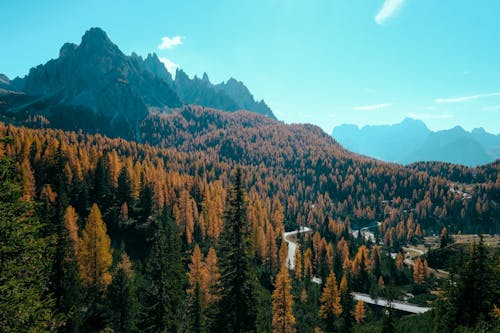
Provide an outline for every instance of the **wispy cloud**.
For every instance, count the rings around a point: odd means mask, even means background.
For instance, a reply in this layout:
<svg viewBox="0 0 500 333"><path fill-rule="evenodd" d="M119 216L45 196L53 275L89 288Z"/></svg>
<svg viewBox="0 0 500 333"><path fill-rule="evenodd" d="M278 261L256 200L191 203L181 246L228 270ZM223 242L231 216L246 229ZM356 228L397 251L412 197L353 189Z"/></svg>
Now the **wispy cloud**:
<svg viewBox="0 0 500 333"><path fill-rule="evenodd" d="M392 103L381 103L383 104L368 105L360 106L356 106L352 108L353 110L360 111L374 110L381 109L389 107L393 105Z"/></svg>
<svg viewBox="0 0 500 333"><path fill-rule="evenodd" d="M159 59L164 65L168 71L169 72L174 76L176 71L180 66L172 61L164 57L159 57Z"/></svg>
<svg viewBox="0 0 500 333"><path fill-rule="evenodd" d="M183 44L183 39L181 36L167 37L166 36L161 38L162 42L162 43L158 45L158 49L162 50L165 49L171 49L175 47L176 46Z"/></svg>
<svg viewBox="0 0 500 333"><path fill-rule="evenodd" d="M375 17L375 22L380 25L381 24L385 23L386 20L393 16L399 11L403 4L404 4L405 0L385 0L381 8Z"/></svg>
<svg viewBox="0 0 500 333"><path fill-rule="evenodd" d="M458 103L472 100L476 100L481 98L497 96L500 96L500 92L496 92L492 93L489 93L481 94L466 96L459 97L445 98L436 98L434 101L437 103Z"/></svg>
<svg viewBox="0 0 500 333"><path fill-rule="evenodd" d="M415 119L423 120L436 119L447 119L454 118L454 115L450 114L442 114L422 113L410 113L409 112L408 117Z"/></svg>

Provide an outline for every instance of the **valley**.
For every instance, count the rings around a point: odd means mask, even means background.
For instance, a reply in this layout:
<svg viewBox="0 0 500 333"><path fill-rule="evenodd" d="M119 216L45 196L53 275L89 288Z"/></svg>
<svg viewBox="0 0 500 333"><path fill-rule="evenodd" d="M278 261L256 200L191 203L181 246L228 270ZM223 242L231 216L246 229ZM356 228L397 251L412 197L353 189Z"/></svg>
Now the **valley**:
<svg viewBox="0 0 500 333"><path fill-rule="evenodd" d="M481 327L490 332L498 328L500 237L500 160L486 158L458 164L421 158L408 165L386 162L353 152L313 124L288 124L278 119L264 100L257 100L243 83L233 78L215 85L206 74L190 77L180 68L173 77L156 54L143 57L135 53L126 56L101 28L89 28L78 43L64 43L57 58L32 68L26 76L12 79L0 75L0 326L8 332L238 332L409 332L474 332Z"/></svg>

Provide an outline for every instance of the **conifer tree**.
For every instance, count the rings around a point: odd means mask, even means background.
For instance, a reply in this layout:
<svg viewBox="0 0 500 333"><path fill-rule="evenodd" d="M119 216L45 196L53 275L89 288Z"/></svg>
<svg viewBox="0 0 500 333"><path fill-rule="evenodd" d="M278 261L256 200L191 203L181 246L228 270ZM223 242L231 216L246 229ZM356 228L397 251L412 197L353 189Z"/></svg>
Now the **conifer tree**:
<svg viewBox="0 0 500 333"><path fill-rule="evenodd" d="M41 235L41 224L34 214L33 203L21 200L22 190L13 162L3 156L0 160L0 279L0 329L6 332L18 332L31 331L36 332L51 331L54 317L54 302L51 295L47 295L49 263L46 259L50 253L48 250L49 240Z"/></svg>
<svg viewBox="0 0 500 333"><path fill-rule="evenodd" d="M297 245L296 249L295 258L295 277L297 280L301 280L302 278L302 253L299 247Z"/></svg>
<svg viewBox="0 0 500 333"><path fill-rule="evenodd" d="M60 265L59 273L56 277L55 285L57 286L58 292L54 294L58 295L57 302L58 311L66 317L66 321L63 330L69 332L74 332L78 331L82 321L80 310L82 299L82 293L79 273L78 256L78 248L79 244L78 231L78 216L75 210L72 206L68 206L65 211L63 219L64 223L58 242L57 251L61 257L54 263Z"/></svg>
<svg viewBox="0 0 500 333"><path fill-rule="evenodd" d="M201 295L202 304L204 304L207 293L208 295L207 278L207 268L202 260L202 256L200 248L198 244L196 244L191 257L191 262L188 266L189 269L188 276L190 287L188 290L188 294L192 294L196 286L200 289L199 291Z"/></svg>
<svg viewBox="0 0 500 333"><path fill-rule="evenodd" d="M286 241L282 241L280 248L279 254L280 266L280 267L284 265L284 266L288 267L290 263L288 263L288 246Z"/></svg>
<svg viewBox="0 0 500 333"><path fill-rule="evenodd" d="M355 319L352 312L354 305L354 300L352 294L352 290L349 283L348 284L347 274L344 274L342 277L339 290L340 291L342 312L340 316L342 320L341 327L341 332L346 333L352 332L353 323Z"/></svg>
<svg viewBox="0 0 500 333"><path fill-rule="evenodd" d="M107 309L108 313L107 324L116 332L122 332L124 333L136 331L137 303L134 282L134 274L130 260L126 252L122 248L122 253L111 283L107 289Z"/></svg>
<svg viewBox="0 0 500 333"><path fill-rule="evenodd" d="M190 319L188 324L189 328L189 332L196 333L202 333L206 332L206 322L204 318L204 309L202 297L199 282L195 282L195 284L191 293L189 296L190 297L189 306L189 319Z"/></svg>
<svg viewBox="0 0 500 333"><path fill-rule="evenodd" d="M498 287L500 284L500 277L498 264L500 255L498 251L492 255L489 254L481 236L479 243L471 245L471 252L467 259L462 261L457 275L452 277L452 283L450 283L446 292L437 309L437 325L438 329L444 332L453 332L455 328L459 325L467 327L473 327L482 321L484 325L494 325L495 320L493 311L500 298L500 291Z"/></svg>
<svg viewBox="0 0 500 333"><path fill-rule="evenodd" d="M111 275L109 269L112 263L112 251L110 247L111 242L109 237L106 232L106 226L103 220L98 206L95 203L91 208L89 215L78 246L78 259L80 271L81 282L84 287L93 286L97 287L101 289L106 287L111 281Z"/></svg>
<svg viewBox="0 0 500 333"><path fill-rule="evenodd" d="M177 332L180 326L181 316L183 309L182 301L184 297L185 276L181 259L181 246L179 234L169 208L165 207L161 219L157 224L157 228L154 233L153 242L149 257L146 264L146 283L145 290L141 293L144 298L142 301L144 308L142 312L141 327L145 332Z"/></svg>
<svg viewBox="0 0 500 333"><path fill-rule="evenodd" d="M207 300L207 304L211 305L218 301L220 297L220 275L218 265L218 260L217 255L214 249L211 246L206 257L207 281L207 287L208 291Z"/></svg>
<svg viewBox="0 0 500 333"><path fill-rule="evenodd" d="M238 168L231 186L227 194L224 216L224 228L220 238L219 253L219 267L221 274L221 297L218 307L219 313L217 322L218 330L230 333L248 332L255 330L256 320L256 291L257 283L250 241L250 229L247 217L247 206L242 171Z"/></svg>
<svg viewBox="0 0 500 333"><path fill-rule="evenodd" d="M208 297L208 276L206 264L202 260L202 255L198 244L196 244L191 257L191 263L188 265L189 269L188 275L189 285L189 289L187 290L189 303L190 331L195 332L205 332L206 320L204 313Z"/></svg>
<svg viewBox="0 0 500 333"><path fill-rule="evenodd" d="M329 331L333 331L334 323L335 319L339 317L342 312L341 299L337 284L335 273L331 272L327 278L322 294L320 299L321 303L319 314L325 320L326 326Z"/></svg>
<svg viewBox="0 0 500 333"><path fill-rule="evenodd" d="M414 264L413 271L413 280L415 284L423 284L425 281L425 274L424 267L420 258L421 257L418 257Z"/></svg>
<svg viewBox="0 0 500 333"><path fill-rule="evenodd" d="M366 318L364 302L361 300L360 300L356 303L354 315L355 319L358 324L362 322Z"/></svg>
<svg viewBox="0 0 500 333"><path fill-rule="evenodd" d="M272 321L273 333L296 333L295 324L295 318L292 310L293 308L293 299L291 293L291 285L287 266L282 264L282 267L276 278L275 287L272 296L273 319Z"/></svg>

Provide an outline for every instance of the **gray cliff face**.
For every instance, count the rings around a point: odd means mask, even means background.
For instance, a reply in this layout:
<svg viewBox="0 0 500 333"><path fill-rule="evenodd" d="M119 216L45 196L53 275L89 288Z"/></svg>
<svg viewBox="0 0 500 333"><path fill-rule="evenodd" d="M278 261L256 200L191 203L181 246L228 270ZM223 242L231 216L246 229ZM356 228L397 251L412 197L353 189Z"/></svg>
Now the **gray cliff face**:
<svg viewBox="0 0 500 333"><path fill-rule="evenodd" d="M183 70L178 69L175 76L174 85L176 91L185 103L201 105L232 112L239 110L246 110L264 115L275 120L276 118L271 109L262 100L257 102L247 87L243 83L232 78L227 81L215 85L211 83L208 75L204 72L201 79L196 76L191 79Z"/></svg>
<svg viewBox="0 0 500 333"><path fill-rule="evenodd" d="M58 58L32 68L25 77L11 80L4 75L0 75L0 113L14 116L17 122L40 116L45 118L48 126L72 130L83 129L90 132L99 132L109 135L137 139L137 125L148 116L150 111L168 111L186 104L195 104L231 112L243 109L275 118L271 110L263 101L257 102L246 87L242 83L232 79L225 83L213 85L205 73L201 79L197 77L189 78L187 74L179 69L174 80L156 54L149 54L144 58L134 53L129 56L125 55L108 37L101 28L91 28L83 35L80 44L66 43L61 47Z"/></svg>
<svg viewBox="0 0 500 333"><path fill-rule="evenodd" d="M147 116L147 106L170 107L181 106L181 101L166 82L145 69L146 66L123 54L117 46L110 41L105 32L98 28L92 28L85 33L79 45L67 43L61 48L59 58L51 60L45 64L31 69L25 80L24 91L31 95L59 96L64 103L88 108L95 112L110 118L123 117L132 123Z"/></svg>

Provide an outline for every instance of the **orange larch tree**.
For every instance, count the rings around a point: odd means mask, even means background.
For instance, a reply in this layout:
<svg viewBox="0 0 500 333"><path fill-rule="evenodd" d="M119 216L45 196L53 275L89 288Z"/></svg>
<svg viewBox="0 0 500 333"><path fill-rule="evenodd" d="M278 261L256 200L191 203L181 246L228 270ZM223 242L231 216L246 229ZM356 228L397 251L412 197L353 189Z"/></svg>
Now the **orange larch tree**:
<svg viewBox="0 0 500 333"><path fill-rule="evenodd" d="M295 333L296 331L294 326L296 321L293 312L293 300L291 292L291 285L287 265L282 265L281 269L276 278L275 287L272 296L272 307L273 317L272 321L273 333Z"/></svg>
<svg viewBox="0 0 500 333"><path fill-rule="evenodd" d="M111 275L109 269L112 263L112 255L111 242L106 230L106 226L103 220L97 204L93 204L86 222L78 247L78 258L81 281L83 286L89 286L93 285L102 288L106 287L111 281Z"/></svg>

